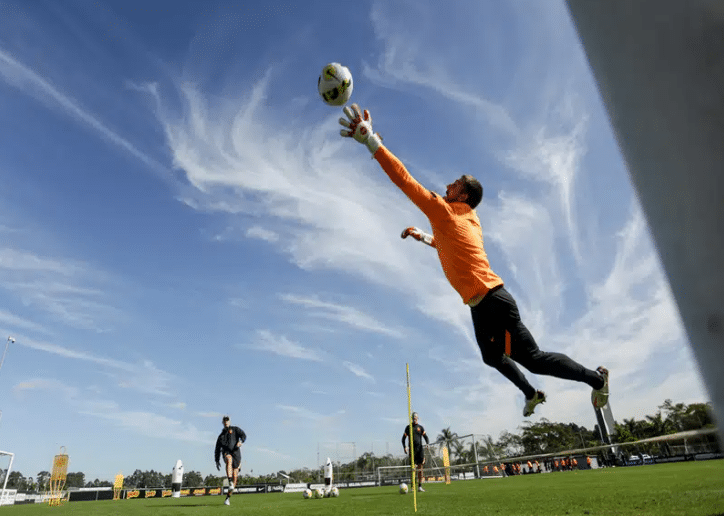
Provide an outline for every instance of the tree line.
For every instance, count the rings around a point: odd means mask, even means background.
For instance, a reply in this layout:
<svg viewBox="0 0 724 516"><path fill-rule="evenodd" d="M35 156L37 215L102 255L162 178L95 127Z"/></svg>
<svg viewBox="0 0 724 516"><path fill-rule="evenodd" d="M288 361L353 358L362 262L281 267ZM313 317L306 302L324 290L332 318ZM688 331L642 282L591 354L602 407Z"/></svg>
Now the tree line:
<svg viewBox="0 0 724 516"><path fill-rule="evenodd" d="M451 464L498 461L507 457L553 453L559 451L597 446L601 443L598 424L591 430L573 423L552 422L544 418L536 422L524 421L519 433L503 431L496 440L489 435L477 436L475 440L463 439L449 427L442 429L433 443L448 447ZM705 428L715 428L709 403L675 404L667 398L655 414L639 419L631 418L615 423L613 442L619 443L632 442L646 438ZM377 466L401 466L406 464L408 458L389 454L378 456L371 452L364 452L354 460L347 463L335 464L335 479L341 481L374 479ZM245 474L239 477L238 485L282 482L282 478L290 477L292 482L314 483L323 480L320 468L301 468L289 471L285 470L259 476ZM124 488L171 488L171 473L165 474L154 471L136 470L124 479ZM23 492L48 490L51 474L47 471L41 471L34 477L25 477L20 471L12 471L8 477L7 487ZM204 478L197 470L184 473L182 487L217 487L223 484L225 476L208 475ZM112 482L105 480L86 481L83 472L67 473L65 488L96 487L112 487ZM667 444L649 443L640 446L640 452L652 454L666 453ZM0 486L7 471L0 469ZM716 444L716 436L708 436L712 441Z"/></svg>

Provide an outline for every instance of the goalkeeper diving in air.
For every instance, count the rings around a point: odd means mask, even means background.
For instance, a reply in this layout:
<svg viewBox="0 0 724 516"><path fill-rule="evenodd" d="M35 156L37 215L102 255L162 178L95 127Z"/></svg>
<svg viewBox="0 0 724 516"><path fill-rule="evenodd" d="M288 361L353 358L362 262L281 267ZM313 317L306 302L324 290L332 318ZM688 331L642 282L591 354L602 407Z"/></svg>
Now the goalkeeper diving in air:
<svg viewBox="0 0 724 516"><path fill-rule="evenodd" d="M432 229L432 236L415 227L407 227L402 234L402 239L410 236L436 249L445 275L452 286L470 308L476 338L484 363L495 368L522 391L526 400L523 414L526 418L533 414L536 406L546 400L546 394L530 384L517 365L521 365L533 373L586 383L593 389L591 399L595 408L606 406L609 393L609 371L603 367L590 370L563 354L541 351L531 334L521 320L516 301L505 288L503 280L492 271L484 248L481 224L475 210L483 196L483 186L471 175L464 175L448 185L444 197L429 191L413 178L399 159L384 146L379 135L373 132L370 111L362 112L356 103L342 109L347 118L340 118L339 123L344 127L340 132L342 136L352 138L366 146L390 178L427 217Z"/></svg>

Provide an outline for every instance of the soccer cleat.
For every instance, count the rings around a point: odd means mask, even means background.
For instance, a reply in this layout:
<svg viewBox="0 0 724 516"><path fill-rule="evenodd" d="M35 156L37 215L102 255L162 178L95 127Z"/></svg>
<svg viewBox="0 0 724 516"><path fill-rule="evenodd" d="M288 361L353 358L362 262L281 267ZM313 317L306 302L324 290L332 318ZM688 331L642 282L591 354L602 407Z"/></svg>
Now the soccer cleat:
<svg viewBox="0 0 724 516"><path fill-rule="evenodd" d="M609 372L606 368L599 366L596 371L602 376L604 380L604 386L600 389L593 389L591 395L591 401L594 407L599 409L604 407L607 404L609 396Z"/></svg>
<svg viewBox="0 0 724 516"><path fill-rule="evenodd" d="M419 486L418 488L418 492L425 492L425 490L421 487L423 486Z"/></svg>
<svg viewBox="0 0 724 516"><path fill-rule="evenodd" d="M225 505L229 506L230 504L230 498L231 497L227 496L224 502L224 506Z"/></svg>
<svg viewBox="0 0 724 516"><path fill-rule="evenodd" d="M536 405L546 402L546 394L542 391L536 391L534 397L526 400L526 402L523 413L524 417L530 417L534 412Z"/></svg>

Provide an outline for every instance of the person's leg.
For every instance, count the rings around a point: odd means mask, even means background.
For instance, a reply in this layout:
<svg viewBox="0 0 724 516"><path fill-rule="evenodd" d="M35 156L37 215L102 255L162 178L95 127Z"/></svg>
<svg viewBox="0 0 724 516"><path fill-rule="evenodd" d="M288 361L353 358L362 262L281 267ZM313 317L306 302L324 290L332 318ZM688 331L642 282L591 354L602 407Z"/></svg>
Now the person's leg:
<svg viewBox="0 0 724 516"><path fill-rule="evenodd" d="M511 358L505 355L507 317L509 316L509 306L498 298L497 294L505 290L502 288L490 293L476 306L471 309L473 324L477 342L485 364L496 369L521 390L527 399L533 398L537 390L531 385Z"/></svg>
<svg viewBox="0 0 724 516"><path fill-rule="evenodd" d="M555 352L545 352L539 349L534 339L524 324L520 322L517 329L513 332L511 339L514 343L520 343L522 350L512 352L512 358L531 372L535 374L551 376L567 380L583 382L595 389L602 388L605 380L597 371L589 369L564 354Z"/></svg>
<svg viewBox="0 0 724 516"><path fill-rule="evenodd" d="M596 371L588 369L564 354L555 352L545 352L540 350L533 336L521 320L517 305L513 297L504 289L499 289L494 294L508 324L506 329L509 333L511 358L534 374L546 375L568 380L583 382L595 389L600 389L604 383L603 377Z"/></svg>
<svg viewBox="0 0 724 516"><path fill-rule="evenodd" d="M235 483L234 475L233 462L233 458L231 454L226 454L224 458L226 466L226 470L227 478L229 482L229 488L227 494L228 497L232 494Z"/></svg>
<svg viewBox="0 0 724 516"><path fill-rule="evenodd" d="M241 452L237 449L231 456L232 479L231 483L234 488L237 482L238 477L238 473L241 465Z"/></svg>

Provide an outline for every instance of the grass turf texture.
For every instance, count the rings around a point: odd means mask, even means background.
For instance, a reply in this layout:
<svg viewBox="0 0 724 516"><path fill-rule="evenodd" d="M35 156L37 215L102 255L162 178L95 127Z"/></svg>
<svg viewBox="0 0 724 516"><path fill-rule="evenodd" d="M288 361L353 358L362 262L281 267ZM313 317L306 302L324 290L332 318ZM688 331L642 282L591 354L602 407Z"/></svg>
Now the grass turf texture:
<svg viewBox="0 0 724 516"><path fill-rule="evenodd" d="M450 484L425 484L426 493L418 493L418 514L439 516L476 515L606 515L694 515L711 516L724 514L724 460L719 460L583 471L528 475L499 479L457 481ZM320 515L414 515L412 493L400 495L396 486L388 487L342 489L339 498L303 500L302 493L284 494L241 494L233 496L231 507L223 506L224 496L186 497L178 499L150 499L65 503L59 507L50 507L46 504L17 505L0 508L4 516L69 515L126 516L215 516L221 514L295 516L301 514Z"/></svg>

